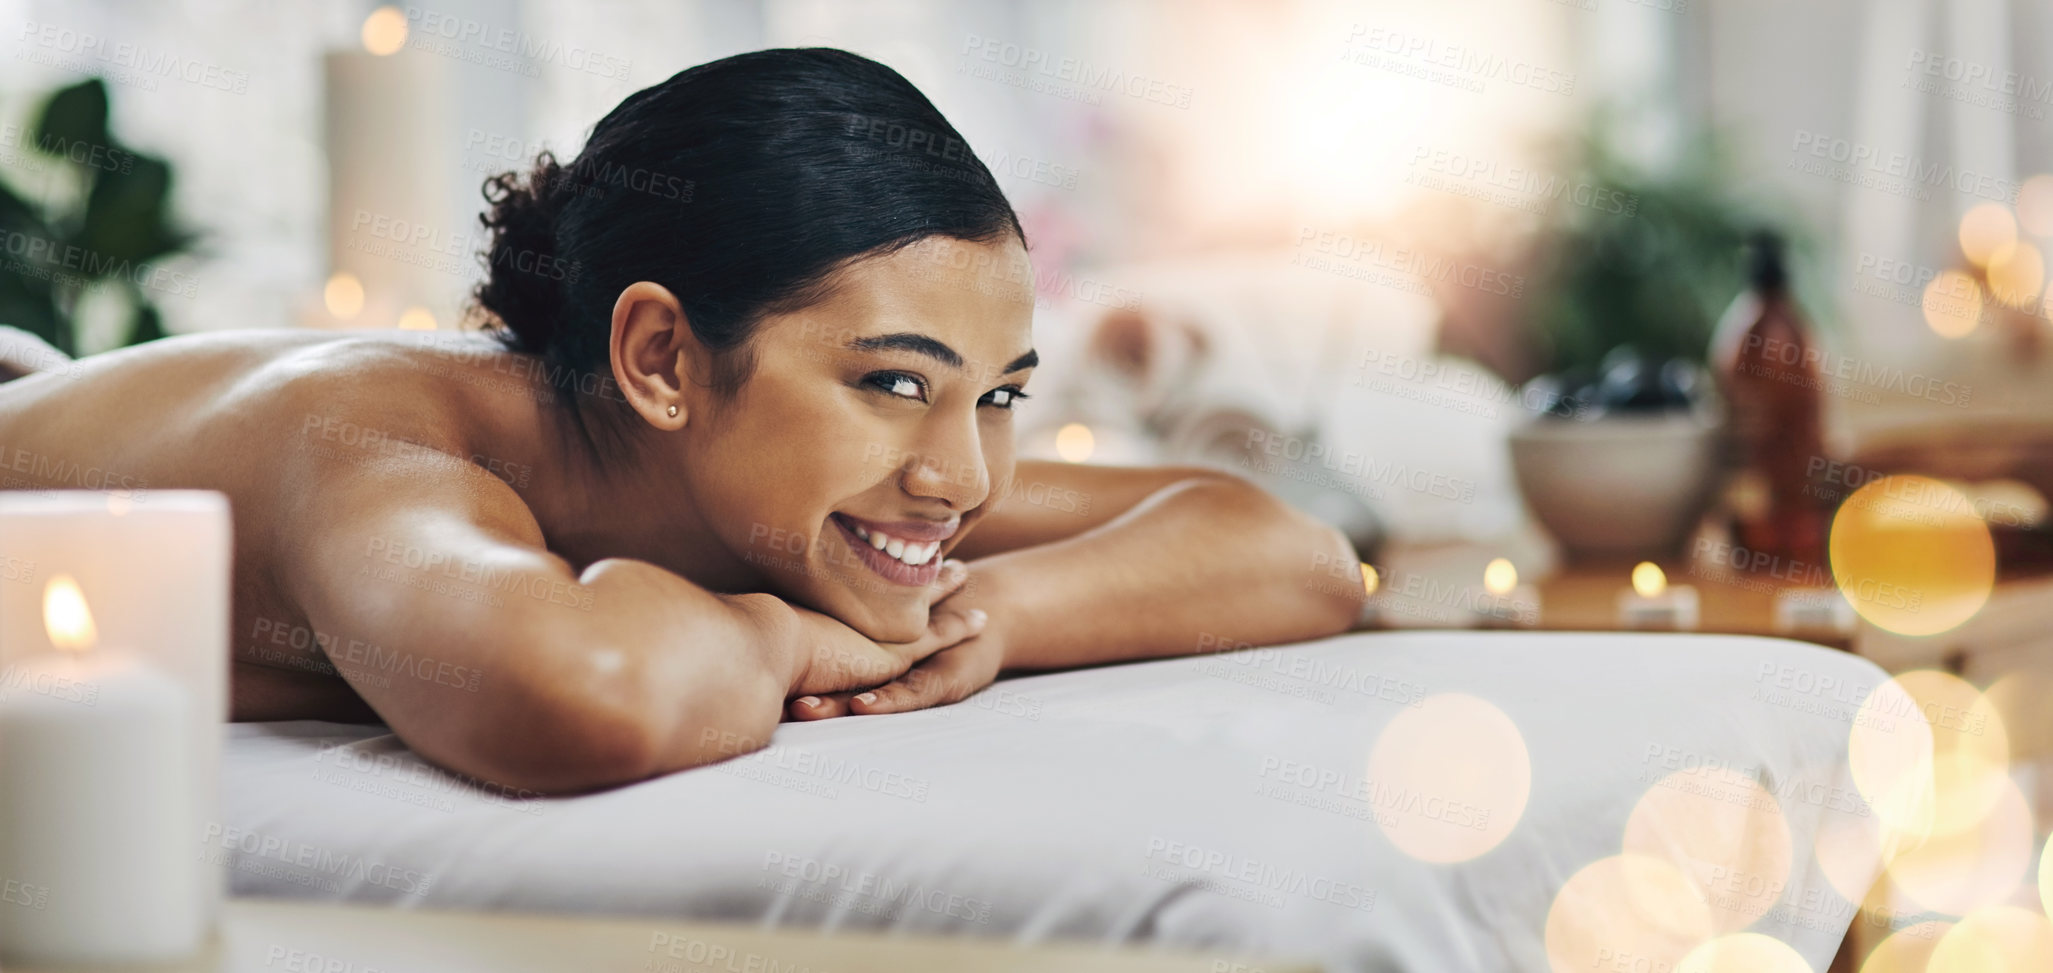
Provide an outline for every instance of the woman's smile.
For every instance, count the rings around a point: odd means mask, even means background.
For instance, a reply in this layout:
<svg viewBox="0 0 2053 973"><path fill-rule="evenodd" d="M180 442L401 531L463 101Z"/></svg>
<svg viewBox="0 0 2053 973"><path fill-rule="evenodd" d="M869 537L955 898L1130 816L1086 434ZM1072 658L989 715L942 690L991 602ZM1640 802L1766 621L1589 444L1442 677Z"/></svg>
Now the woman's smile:
<svg viewBox="0 0 2053 973"><path fill-rule="evenodd" d="M893 583L920 588L931 584L939 571L942 560L939 553L942 542L955 534L960 524L960 517L941 524L929 521L873 522L836 511L827 518L839 528L841 538L858 560L871 570Z"/></svg>

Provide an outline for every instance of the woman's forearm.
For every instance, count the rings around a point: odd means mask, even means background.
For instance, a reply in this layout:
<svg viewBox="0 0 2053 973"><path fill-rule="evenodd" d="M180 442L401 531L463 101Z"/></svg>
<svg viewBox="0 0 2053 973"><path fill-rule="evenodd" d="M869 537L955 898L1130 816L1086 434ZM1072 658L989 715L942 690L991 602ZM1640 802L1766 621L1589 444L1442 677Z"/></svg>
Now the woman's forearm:
<svg viewBox="0 0 2053 973"><path fill-rule="evenodd" d="M960 596L991 614L987 631L1004 640L1006 668L1040 669L1195 653L1212 646L1240 643L1271 644L1326 636L1346 630L1356 617L1362 595L1359 588L1332 582L1330 566L1355 563L1355 552L1344 536L1238 477L1220 475L1191 478L1160 490L1113 521L1061 541L1011 551L970 562L970 581Z"/></svg>

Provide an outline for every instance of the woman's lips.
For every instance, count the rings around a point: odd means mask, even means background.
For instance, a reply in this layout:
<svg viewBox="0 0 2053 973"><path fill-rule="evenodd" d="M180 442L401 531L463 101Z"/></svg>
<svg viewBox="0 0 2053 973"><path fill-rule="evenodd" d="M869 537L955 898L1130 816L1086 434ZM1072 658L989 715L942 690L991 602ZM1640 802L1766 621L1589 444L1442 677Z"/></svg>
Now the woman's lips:
<svg viewBox="0 0 2053 973"><path fill-rule="evenodd" d="M943 559L938 550L922 565L912 566L878 549L855 532L851 524L836 513L828 518L840 532L842 538L856 558L873 571L892 583L917 587L931 585L937 576Z"/></svg>

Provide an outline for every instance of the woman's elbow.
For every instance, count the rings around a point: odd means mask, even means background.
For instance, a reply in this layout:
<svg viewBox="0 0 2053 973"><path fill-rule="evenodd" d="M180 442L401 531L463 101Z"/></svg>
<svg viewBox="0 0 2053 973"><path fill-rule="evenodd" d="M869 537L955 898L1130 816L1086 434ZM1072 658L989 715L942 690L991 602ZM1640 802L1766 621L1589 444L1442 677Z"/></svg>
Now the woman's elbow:
<svg viewBox="0 0 2053 973"><path fill-rule="evenodd" d="M487 788L525 794L570 794L629 784L661 773L660 732L650 715L593 696L544 687L519 687L503 684L482 690L497 695L463 723L446 767L477 778Z"/></svg>

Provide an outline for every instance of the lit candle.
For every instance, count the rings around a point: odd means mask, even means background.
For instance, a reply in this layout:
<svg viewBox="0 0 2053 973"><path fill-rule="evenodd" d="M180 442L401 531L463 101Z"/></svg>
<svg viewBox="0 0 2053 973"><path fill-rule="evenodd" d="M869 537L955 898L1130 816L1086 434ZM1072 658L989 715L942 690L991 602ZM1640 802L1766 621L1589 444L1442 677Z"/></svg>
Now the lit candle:
<svg viewBox="0 0 2053 973"><path fill-rule="evenodd" d="M204 865L194 849L200 824L193 817L196 770L187 734L194 702L175 678L124 648L96 646L96 627L82 590L69 575L55 575L44 588L43 622L53 651L30 656L0 671L0 880L36 891L0 905L0 951L11 961L33 964L117 963L178 960L197 951L204 932Z"/></svg>
<svg viewBox="0 0 2053 973"><path fill-rule="evenodd" d="M1374 567L1366 562L1360 562L1359 567L1364 599L1356 620L1355 628L1379 627L1382 623L1382 611L1381 600L1376 597L1380 584L1380 575Z"/></svg>
<svg viewBox="0 0 2053 973"><path fill-rule="evenodd" d="M227 713L232 530L227 497L213 491L68 491L0 491L0 674L0 685L17 717L35 726L19 753L45 752L73 732L122 734L99 724L156 718L131 714L131 706L155 713L154 675L167 678L183 691L183 718L151 744L178 747L177 757L148 758L149 775L134 766L104 778L106 760L70 764L48 784L0 749L0 882L35 885L36 893L0 900L0 961L79 928L81 922L106 920L59 910L91 909L107 858L77 845L99 829L146 826L129 815L154 814L179 837L190 868L176 909L148 911L117 903L120 934L103 936L92 956L175 956L173 943L203 939L223 903L226 869L202 856L205 827L218 824L221 750ZM92 630L86 654L60 655L57 621L91 618ZM92 707L30 690L83 678L95 689ZM45 853L61 858L59 875L46 878L13 875L8 869ZM49 806L26 795L62 787L63 824L48 822ZM104 806L85 803L125 773L131 777L119 802ZM160 874L131 852L123 874L139 881ZM175 798L163 797L165 773L180 777ZM0 748L21 739L15 730L0 728ZM95 727L78 732L60 724L67 716ZM47 584L62 574L72 585L53 594ZM33 825L12 824L22 814L32 815ZM27 775L39 779L33 789L18 783ZM34 847L62 841L62 852ZM40 908L18 904L21 897L41 902Z"/></svg>
<svg viewBox="0 0 2053 973"><path fill-rule="evenodd" d="M1620 627L1635 629L1668 629L1684 631L1697 629L1699 622L1699 599L1697 590L1691 585L1669 585L1662 569L1651 562L1639 562L1632 571L1630 588L1620 592L1617 601Z"/></svg>
<svg viewBox="0 0 2053 973"><path fill-rule="evenodd" d="M1532 627L1538 624L1540 613L1540 594L1535 586L1520 583L1515 565L1507 559L1499 557L1489 562L1485 568L1483 578L1484 594L1476 598L1475 619L1479 626L1489 628Z"/></svg>

